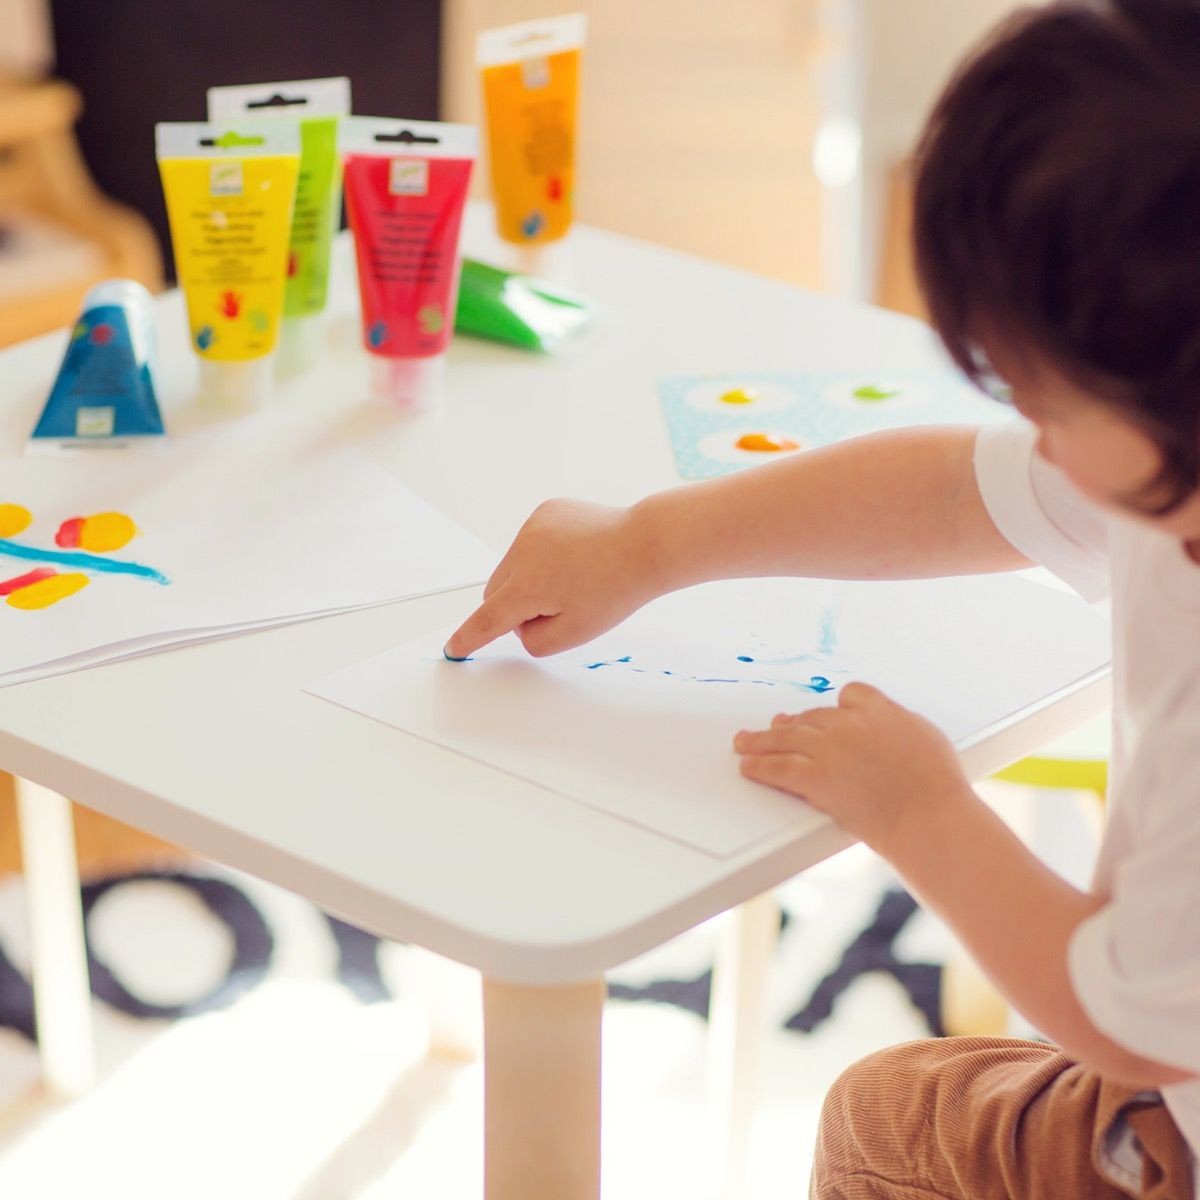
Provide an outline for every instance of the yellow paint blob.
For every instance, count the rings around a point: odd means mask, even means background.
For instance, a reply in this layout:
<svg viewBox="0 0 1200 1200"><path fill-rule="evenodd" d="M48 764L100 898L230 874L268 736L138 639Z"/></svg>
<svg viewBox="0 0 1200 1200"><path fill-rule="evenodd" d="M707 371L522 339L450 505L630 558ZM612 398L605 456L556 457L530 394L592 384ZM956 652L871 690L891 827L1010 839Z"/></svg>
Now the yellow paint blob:
<svg viewBox="0 0 1200 1200"><path fill-rule="evenodd" d="M744 389L736 388L722 394L719 398L720 402L732 405L748 405L754 403L757 398L756 394L750 391Z"/></svg>
<svg viewBox="0 0 1200 1200"><path fill-rule="evenodd" d="M752 433L742 436L736 443L737 448L744 450L758 452L779 452L795 450L799 448L797 443L777 434Z"/></svg>
<svg viewBox="0 0 1200 1200"><path fill-rule="evenodd" d="M8 605L17 609L28 610L44 609L79 591L90 582L89 577L81 572L55 575L18 589L7 597Z"/></svg>
<svg viewBox="0 0 1200 1200"><path fill-rule="evenodd" d="M123 513L108 512L89 516L84 520L80 534L80 548L89 552L102 553L113 551L123 547L139 532L132 519Z"/></svg>
<svg viewBox="0 0 1200 1200"><path fill-rule="evenodd" d="M22 532L32 523L32 514L23 506L7 503L0 503L0 537L9 538Z"/></svg>

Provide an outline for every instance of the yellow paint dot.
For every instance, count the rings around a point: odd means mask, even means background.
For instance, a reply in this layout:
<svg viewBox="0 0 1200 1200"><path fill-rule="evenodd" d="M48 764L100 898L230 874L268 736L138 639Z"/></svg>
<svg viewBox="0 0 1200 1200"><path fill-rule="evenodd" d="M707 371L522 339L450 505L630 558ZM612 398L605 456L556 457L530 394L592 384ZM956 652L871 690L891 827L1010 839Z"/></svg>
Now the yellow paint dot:
<svg viewBox="0 0 1200 1200"><path fill-rule="evenodd" d="M32 514L24 507L16 504L0 503L0 537L12 537L24 531L32 523Z"/></svg>
<svg viewBox="0 0 1200 1200"><path fill-rule="evenodd" d="M737 448L748 451L761 452L779 452L795 450L799 448L798 443L776 434L752 433L741 436L736 443Z"/></svg>
<svg viewBox="0 0 1200 1200"><path fill-rule="evenodd" d="M80 535L80 548L90 552L103 553L119 549L126 545L139 532L132 519L125 514L109 512L93 515L85 518Z"/></svg>
<svg viewBox="0 0 1200 1200"><path fill-rule="evenodd" d="M718 399L723 403L733 405L746 405L754 403L757 398L756 394L750 391L738 388L723 393Z"/></svg>
<svg viewBox="0 0 1200 1200"><path fill-rule="evenodd" d="M44 609L79 591L90 582L89 577L81 572L56 575L18 589L10 594L7 598L8 605L17 609L28 610Z"/></svg>

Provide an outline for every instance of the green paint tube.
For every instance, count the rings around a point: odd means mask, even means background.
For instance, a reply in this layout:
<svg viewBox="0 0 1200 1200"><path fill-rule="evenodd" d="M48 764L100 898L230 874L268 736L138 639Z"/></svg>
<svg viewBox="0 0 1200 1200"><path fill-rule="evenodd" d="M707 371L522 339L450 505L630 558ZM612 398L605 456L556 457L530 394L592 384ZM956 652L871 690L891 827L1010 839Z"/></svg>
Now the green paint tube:
<svg viewBox="0 0 1200 1200"><path fill-rule="evenodd" d="M351 108L349 79L337 78L212 88L208 92L209 120L226 120L245 115L295 120L300 130L300 168L289 246L288 271L278 363L283 373L293 373L311 366L320 358L326 344L322 318L326 306L332 241L339 221L341 202L341 170L338 149L338 122Z"/></svg>
<svg viewBox="0 0 1200 1200"><path fill-rule="evenodd" d="M533 351L547 351L584 328L592 318L592 307L586 300L544 280L505 271L471 259L463 259L456 314L456 332L512 344Z"/></svg>

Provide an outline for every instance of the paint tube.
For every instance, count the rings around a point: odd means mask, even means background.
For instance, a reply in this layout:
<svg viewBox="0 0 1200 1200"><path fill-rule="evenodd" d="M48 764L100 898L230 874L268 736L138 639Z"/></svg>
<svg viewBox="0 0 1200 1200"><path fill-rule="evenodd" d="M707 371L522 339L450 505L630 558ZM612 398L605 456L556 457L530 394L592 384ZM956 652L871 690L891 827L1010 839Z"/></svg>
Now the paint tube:
<svg viewBox="0 0 1200 1200"><path fill-rule="evenodd" d="M156 144L179 282L186 300L191 344L200 361L201 398L222 407L245 408L261 404L271 392L272 355L276 347L283 311L288 244L299 163L299 133L290 123L268 121L202 124L159 124L156 128Z"/></svg>
<svg viewBox="0 0 1200 1200"><path fill-rule="evenodd" d="M59 372L27 445L27 452L54 452L66 450L161 445L165 433L155 390L155 335L152 297L144 286L130 279L111 279L92 288L84 298L81 315L73 327Z"/></svg>
<svg viewBox="0 0 1200 1200"><path fill-rule="evenodd" d="M440 123L353 117L343 123L344 176L348 219L354 238L362 311L363 342L371 361L371 393L407 406L428 404L438 395L445 352L452 330L459 276L459 246L462 218L478 142L475 127Z"/></svg>
<svg viewBox="0 0 1200 1200"><path fill-rule="evenodd" d="M470 259L463 260L455 326L456 332L508 343L536 351L548 351L583 329L591 321L591 306L582 298L546 281L510 272Z"/></svg>
<svg viewBox="0 0 1200 1200"><path fill-rule="evenodd" d="M341 173L337 142L339 118L351 112L350 81L345 77L209 88L208 93L208 120L222 123L256 116L289 121L299 127L300 163L288 254L284 314L276 365L282 375L306 370L320 360L327 340L324 325L332 243L341 212Z"/></svg>
<svg viewBox="0 0 1200 1200"><path fill-rule="evenodd" d="M532 21L483 31L477 41L476 61L480 72L486 117L487 142L497 229L501 239L523 248L519 256L523 270L535 274L547 267L545 247L564 238L572 224L576 149L579 73L587 20L581 13Z"/></svg>

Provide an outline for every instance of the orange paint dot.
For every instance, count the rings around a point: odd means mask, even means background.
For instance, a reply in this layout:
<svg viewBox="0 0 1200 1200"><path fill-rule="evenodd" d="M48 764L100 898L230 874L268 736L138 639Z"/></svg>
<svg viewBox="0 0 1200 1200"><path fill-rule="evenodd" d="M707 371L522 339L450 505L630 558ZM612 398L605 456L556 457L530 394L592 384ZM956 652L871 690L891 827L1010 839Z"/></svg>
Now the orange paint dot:
<svg viewBox="0 0 1200 1200"><path fill-rule="evenodd" d="M14 591L7 598L7 604L12 607L26 611L44 609L77 592L88 585L90 581L87 575L80 573L54 575Z"/></svg>
<svg viewBox="0 0 1200 1200"><path fill-rule="evenodd" d="M95 553L106 553L122 548L137 535L138 531L132 519L125 514L112 512L93 515L83 519L79 537L78 546L87 551Z"/></svg>
<svg viewBox="0 0 1200 1200"><path fill-rule="evenodd" d="M24 507L16 504L4 503L0 505L0 537L9 538L22 532L32 523L32 514Z"/></svg>
<svg viewBox="0 0 1200 1200"><path fill-rule="evenodd" d="M799 449L799 444L778 434L750 433L739 438L735 444L738 449L756 452L785 452Z"/></svg>

